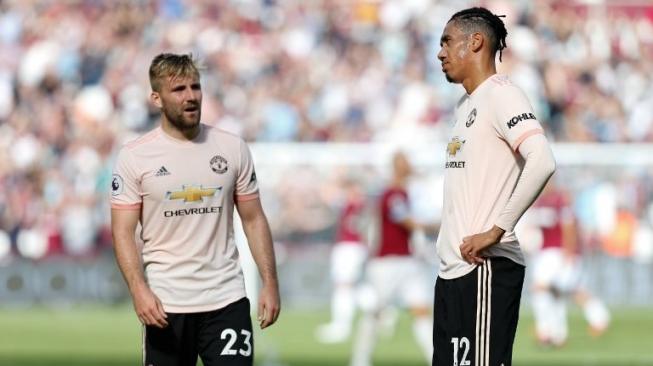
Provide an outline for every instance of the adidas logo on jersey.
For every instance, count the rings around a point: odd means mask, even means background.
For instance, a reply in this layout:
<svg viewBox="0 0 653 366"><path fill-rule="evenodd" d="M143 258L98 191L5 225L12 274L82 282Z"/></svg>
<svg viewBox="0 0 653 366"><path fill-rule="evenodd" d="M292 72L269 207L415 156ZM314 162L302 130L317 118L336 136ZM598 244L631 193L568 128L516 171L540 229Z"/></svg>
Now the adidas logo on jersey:
<svg viewBox="0 0 653 366"><path fill-rule="evenodd" d="M166 166L161 166L161 167L155 174L155 176L166 176L172 174L164 167Z"/></svg>

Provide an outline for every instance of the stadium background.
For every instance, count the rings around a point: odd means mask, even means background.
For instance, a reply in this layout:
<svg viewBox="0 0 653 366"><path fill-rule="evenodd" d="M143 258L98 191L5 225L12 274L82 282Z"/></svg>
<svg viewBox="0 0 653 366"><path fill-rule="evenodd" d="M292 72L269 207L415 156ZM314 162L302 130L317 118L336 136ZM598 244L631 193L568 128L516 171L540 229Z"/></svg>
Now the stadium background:
<svg viewBox="0 0 653 366"><path fill-rule="evenodd" d="M424 220L437 220L444 148L452 110L463 89L445 82L436 59L440 34L448 18L457 10L478 3L506 16L509 44L499 68L527 92L553 146L560 166L555 178L572 191L587 265L588 286L608 302L613 312L613 328L599 340L588 337L578 313L573 313L570 342L561 350L543 350L534 346L527 290L515 351L516 365L653 365L648 329L653 329L653 45L653 4L649 1L463 1L393 0L91 1L1 1L0 7L0 365L136 365L140 356L140 330L112 256L108 204L109 178L118 146L155 126L159 115L148 103L147 69L153 56L162 51L191 52L203 63L203 121L242 135L252 145L265 207L276 240L284 311L275 328L257 335L257 357L260 365L345 365L351 345L325 346L312 339L315 326L328 319L328 253L342 196L338 181L352 176L363 181L368 198L373 200L389 177L389 157L398 147L407 150L419 173L410 192L421 197L414 213ZM395 336L382 340L375 357L378 365L421 365L406 321L402 316ZM521 239L527 250L537 245L537 233L525 230ZM425 259L436 261L431 240L421 251Z"/></svg>

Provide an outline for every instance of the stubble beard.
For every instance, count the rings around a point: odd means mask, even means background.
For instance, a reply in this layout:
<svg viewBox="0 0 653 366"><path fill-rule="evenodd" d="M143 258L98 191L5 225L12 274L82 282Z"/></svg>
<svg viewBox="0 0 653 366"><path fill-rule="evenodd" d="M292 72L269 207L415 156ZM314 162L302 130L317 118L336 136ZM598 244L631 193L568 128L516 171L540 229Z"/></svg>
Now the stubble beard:
<svg viewBox="0 0 653 366"><path fill-rule="evenodd" d="M449 74L450 73L445 72L445 78L448 82L453 84L457 84L461 83L461 80L457 79L456 79Z"/></svg>
<svg viewBox="0 0 653 366"><path fill-rule="evenodd" d="M162 111L167 119L174 127L180 131L185 131L194 129L198 126L201 118L201 107L198 106L196 118L188 119L186 117L183 110L177 111L171 111L165 108L164 107Z"/></svg>

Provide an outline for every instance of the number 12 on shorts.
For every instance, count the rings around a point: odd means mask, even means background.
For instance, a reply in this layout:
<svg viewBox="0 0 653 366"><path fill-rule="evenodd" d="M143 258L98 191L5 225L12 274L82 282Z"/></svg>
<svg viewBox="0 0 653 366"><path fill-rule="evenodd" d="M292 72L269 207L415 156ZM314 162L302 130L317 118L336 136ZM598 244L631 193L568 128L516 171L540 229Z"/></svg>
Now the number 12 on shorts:
<svg viewBox="0 0 653 366"><path fill-rule="evenodd" d="M459 338L457 337L452 337L451 342L453 346L453 366L470 366L471 362L467 359L470 346L470 340L466 337ZM462 350L462 357L459 364L458 357L458 353L461 348Z"/></svg>

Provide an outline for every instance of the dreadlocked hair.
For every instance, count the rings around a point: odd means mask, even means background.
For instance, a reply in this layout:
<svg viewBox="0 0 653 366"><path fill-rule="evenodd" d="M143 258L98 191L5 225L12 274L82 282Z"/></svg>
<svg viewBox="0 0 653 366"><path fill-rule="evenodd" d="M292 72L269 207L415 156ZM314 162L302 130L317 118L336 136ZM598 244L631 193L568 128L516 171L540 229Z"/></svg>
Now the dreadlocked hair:
<svg viewBox="0 0 653 366"><path fill-rule="evenodd" d="M462 30L468 34L475 32L483 32L488 38L490 42L490 47L495 54L499 50L499 59L501 62L502 50L507 47L506 43L507 31L503 22L500 18L506 15L496 15L487 9L480 7L474 7L467 9L455 13L448 22L454 21Z"/></svg>

